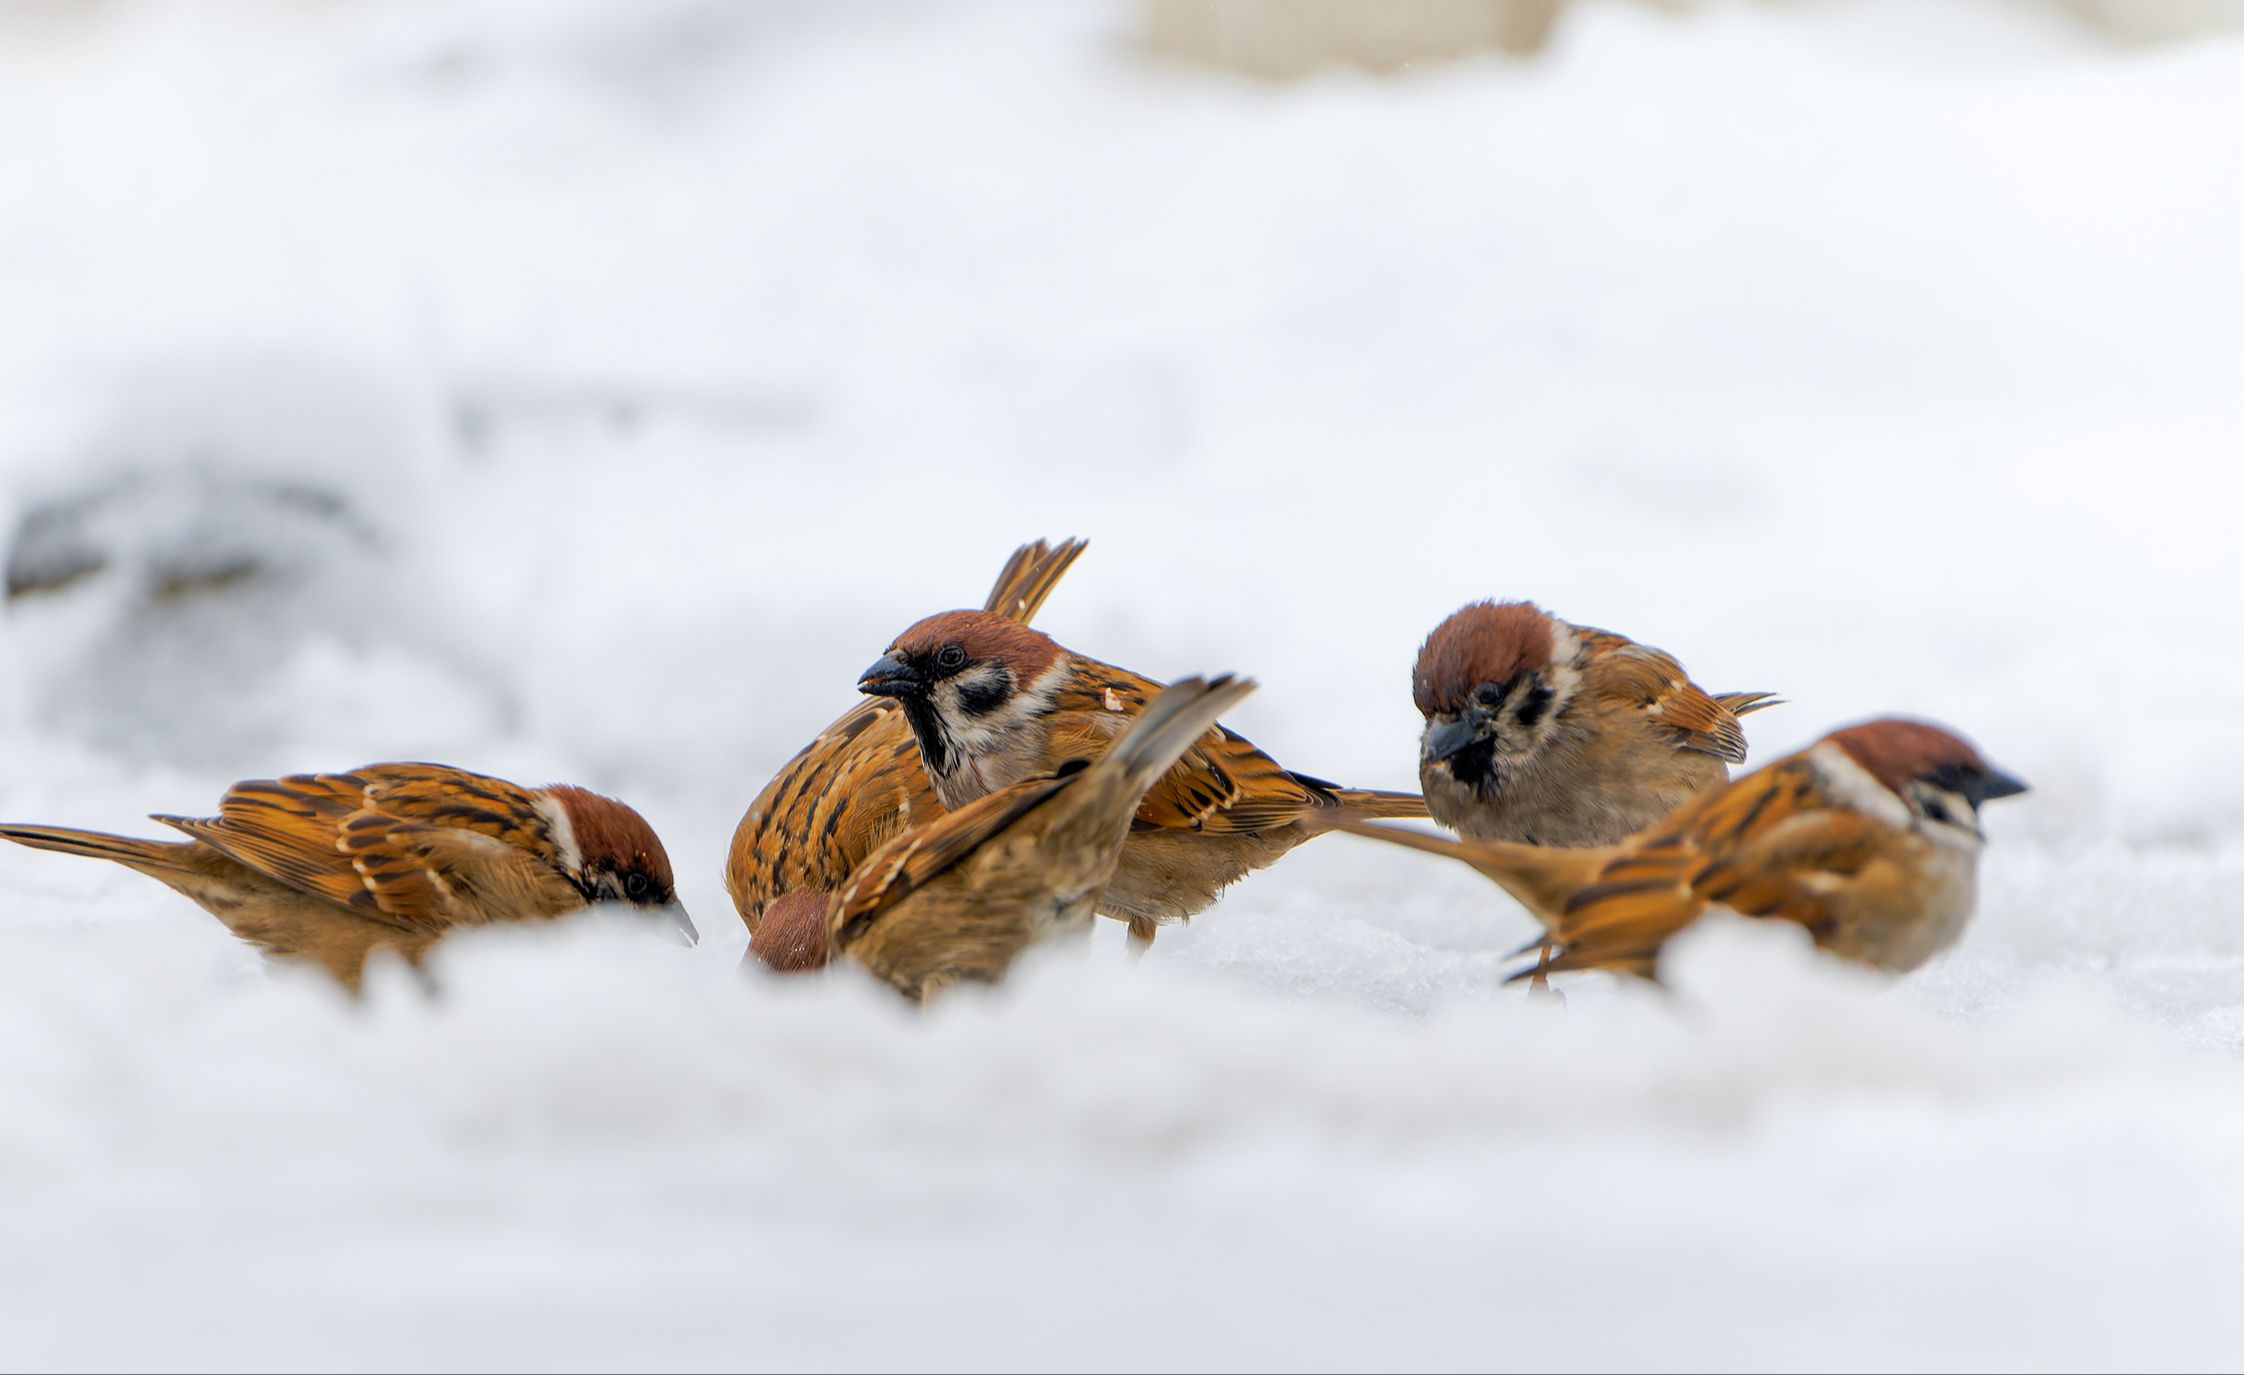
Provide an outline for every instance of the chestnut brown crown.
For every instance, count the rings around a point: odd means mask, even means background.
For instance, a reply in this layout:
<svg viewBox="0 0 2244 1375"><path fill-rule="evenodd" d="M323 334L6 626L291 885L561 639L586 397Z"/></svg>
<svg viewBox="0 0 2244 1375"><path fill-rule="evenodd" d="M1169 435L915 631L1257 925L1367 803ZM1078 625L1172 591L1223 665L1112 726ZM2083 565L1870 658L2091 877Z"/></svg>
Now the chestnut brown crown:
<svg viewBox="0 0 2244 1375"><path fill-rule="evenodd" d="M859 690L870 694L892 696L908 702L922 699L939 684L981 664L998 664L1004 669L996 685L982 688L988 700L977 699L983 709L1042 676L1066 651L1045 635L1007 617L990 612L960 610L924 618L897 637L885 655L861 675Z"/></svg>
<svg viewBox="0 0 2244 1375"><path fill-rule="evenodd" d="M944 612L923 619L898 636L889 652L908 659L940 656L945 649L956 648L972 660L1000 659L1031 676L1039 673L1063 652L1050 637L1010 618L978 609Z"/></svg>
<svg viewBox="0 0 2244 1375"><path fill-rule="evenodd" d="M1885 718L1843 728L1825 737L1888 789L1901 796L1913 782L1931 783L1967 797L1974 806L1987 799L2013 795L2026 791L2026 784L1989 765L1974 746L1947 729L1929 723L1895 718Z"/></svg>
<svg viewBox="0 0 2244 1375"><path fill-rule="evenodd" d="M568 816L579 853L581 873L572 877L593 896L645 906L671 906L677 903L673 870L665 849L652 828L636 810L617 800L565 783L546 789Z"/></svg>
<svg viewBox="0 0 2244 1375"><path fill-rule="evenodd" d="M1480 684L1509 682L1523 673L1550 664L1556 642L1551 617L1531 602L1483 602L1466 606L1450 616L1429 635L1420 650L1414 670L1413 693L1417 707L1425 716L1462 711Z"/></svg>

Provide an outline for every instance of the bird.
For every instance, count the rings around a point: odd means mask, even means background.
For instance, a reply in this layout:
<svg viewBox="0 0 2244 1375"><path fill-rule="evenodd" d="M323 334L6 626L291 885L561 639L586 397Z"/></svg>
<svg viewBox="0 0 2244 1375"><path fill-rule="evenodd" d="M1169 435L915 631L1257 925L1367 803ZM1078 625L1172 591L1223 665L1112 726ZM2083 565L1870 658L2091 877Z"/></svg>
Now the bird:
<svg viewBox="0 0 2244 1375"><path fill-rule="evenodd" d="M392 949L415 966L446 933L462 927L558 917L607 900L665 916L690 943L699 937L677 900L671 866L661 841L638 812L616 800L566 783L533 789L457 768L425 763L382 763L353 770L237 782L225 793L215 818L151 817L187 835L186 841L160 841L45 825L0 824L0 836L32 848L111 860L158 880L205 908L238 937L277 958L318 965L355 993L372 952Z"/></svg>
<svg viewBox="0 0 2244 1375"><path fill-rule="evenodd" d="M1463 841L1403 828L1341 823L1350 832L1461 860L1502 886L1543 925L1555 950L1542 965L1517 971L1513 980L1575 969L1602 968L1654 979L1665 942L1712 909L1798 924L1824 951L1895 973L1911 971L1957 942L1975 907L1977 860L1985 842L1978 811L1988 801L2026 792L2026 784L1987 763L1974 746L1943 726L1887 717L1839 729L1803 750L1699 796L1636 836L1602 847L1551 847L1492 841Z"/></svg>
<svg viewBox="0 0 2244 1375"><path fill-rule="evenodd" d="M1467 605L1443 621L1425 640L1413 668L1413 697L1425 723L1420 742L1420 781L1431 817L1468 839L1579 847L1611 844L1661 819L1693 796L1728 780L1727 765L1744 763L1748 751L1738 717L1776 703L1771 693L1708 693L1693 683L1673 656L1607 631L1571 624L1526 601Z"/></svg>
<svg viewBox="0 0 2244 1375"><path fill-rule="evenodd" d="M828 943L836 955L861 966L908 997L919 1001L960 980L995 983L1024 949L1041 939L1088 932L1096 909L1126 850L1142 798L1214 725L1218 716L1254 690L1253 680L1226 676L1187 678L1159 691L1115 738L1084 737L1084 743L1102 747L1096 758L1070 757L1050 774L1006 784L892 840L868 859L837 896L828 913Z"/></svg>
<svg viewBox="0 0 2244 1375"><path fill-rule="evenodd" d="M725 886L751 936L751 954L772 947L754 940L763 917L774 900L790 892L809 891L823 899L841 887L864 859L889 838L941 811L902 713L893 702L863 698L801 750L759 792L736 827L725 867ZM1054 545L1041 540L1019 546L1004 565L984 604L990 614L1025 622L1032 618L1088 543L1070 538Z"/></svg>
<svg viewBox="0 0 2244 1375"><path fill-rule="evenodd" d="M1746 761L1746 744L1738 716L1776 703L1768 692L1709 694L1692 682L1673 656L1611 632L1566 622L1530 602L1481 601L1455 611L1426 638L1413 667L1413 698L1425 722L1420 743L1420 783L1433 819L1468 839L1573 846L1609 845L1661 819L1690 798L1729 779L1728 766Z"/></svg>
<svg viewBox="0 0 2244 1375"><path fill-rule="evenodd" d="M908 628L860 678L859 690L900 702L939 802L953 809L1027 778L1048 775L1069 758L1095 756L1145 709L1162 685L1133 672L1078 655L1027 625L988 612L954 611L931 616ZM1224 888L1344 819L1423 818L1426 804L1419 795L1345 788L1288 770L1230 729L1213 725L1145 795L1101 911L1126 922L1141 948L1160 924L1187 919L1212 904Z"/></svg>

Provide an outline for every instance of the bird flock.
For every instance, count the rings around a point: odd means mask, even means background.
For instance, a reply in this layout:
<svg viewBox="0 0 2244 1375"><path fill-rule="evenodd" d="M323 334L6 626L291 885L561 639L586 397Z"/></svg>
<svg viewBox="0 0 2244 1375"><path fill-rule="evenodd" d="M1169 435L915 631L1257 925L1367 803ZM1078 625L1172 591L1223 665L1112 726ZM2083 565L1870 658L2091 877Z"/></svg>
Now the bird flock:
<svg viewBox="0 0 2244 1375"><path fill-rule="evenodd" d="M1161 683L1067 649L1029 624L1085 543L1025 544L1008 559L982 608L930 615L899 634L857 683L863 699L798 752L755 798L735 830L724 884L750 934L750 964L788 975L852 963L915 1001L960 981L996 983L1031 944L1086 933L1099 915L1127 923L1133 949L1212 905L1224 889L1318 835L1338 830L1466 863L1495 882L1543 926L1514 980L1599 968L1655 979L1667 940L1713 909L1799 925L1829 954L1895 972L1910 971L1957 941L1974 908L1981 805L2025 790L1951 730L1893 717L1849 726L1734 781L1748 751L1740 718L1774 703L1767 692L1705 692L1670 654L1516 601L1467 604L1430 632L1413 667L1421 794L1349 788L1288 769L1219 722L1256 684L1228 674ZM414 963L459 927L560 917L598 903L621 903L694 939L662 841L625 803L568 784L531 788L439 764L391 763L235 784L210 819L155 815L184 839L150 840L49 825L0 824L0 836L34 848L112 860L165 883L272 957L316 965L354 991L377 950ZM1382 823L1427 819L1455 834Z"/></svg>

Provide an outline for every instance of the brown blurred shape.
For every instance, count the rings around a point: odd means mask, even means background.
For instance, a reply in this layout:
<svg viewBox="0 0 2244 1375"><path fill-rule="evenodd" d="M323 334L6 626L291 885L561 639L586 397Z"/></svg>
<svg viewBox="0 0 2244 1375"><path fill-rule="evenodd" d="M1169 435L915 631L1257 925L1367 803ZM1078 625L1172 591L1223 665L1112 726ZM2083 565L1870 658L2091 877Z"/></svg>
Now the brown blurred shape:
<svg viewBox="0 0 2244 1375"><path fill-rule="evenodd" d="M1418 62L1458 58L1493 50L1516 56L1532 56L1548 44L1564 0L1139 0L1142 40L1147 51L1159 57L1224 67L1252 76L1276 80L1297 78L1326 67L1351 66L1384 73L1402 70Z"/></svg>

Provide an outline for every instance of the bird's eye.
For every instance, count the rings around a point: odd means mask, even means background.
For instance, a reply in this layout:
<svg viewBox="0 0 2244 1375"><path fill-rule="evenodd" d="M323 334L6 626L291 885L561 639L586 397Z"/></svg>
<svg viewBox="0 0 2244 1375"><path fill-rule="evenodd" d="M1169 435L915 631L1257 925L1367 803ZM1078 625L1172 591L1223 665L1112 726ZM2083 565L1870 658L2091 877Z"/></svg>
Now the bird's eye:
<svg viewBox="0 0 2244 1375"><path fill-rule="evenodd" d="M626 877L624 886L627 897L635 901L647 898L650 888L650 882L644 874L633 872Z"/></svg>
<svg viewBox="0 0 2244 1375"><path fill-rule="evenodd" d="M939 668L949 671L954 671L964 666L967 660L967 655L961 646L954 644L943 648L938 655L936 661Z"/></svg>
<svg viewBox="0 0 2244 1375"><path fill-rule="evenodd" d="M1501 702L1503 695L1501 688L1495 684L1482 684L1476 690L1474 696L1479 704L1486 707L1494 707Z"/></svg>

